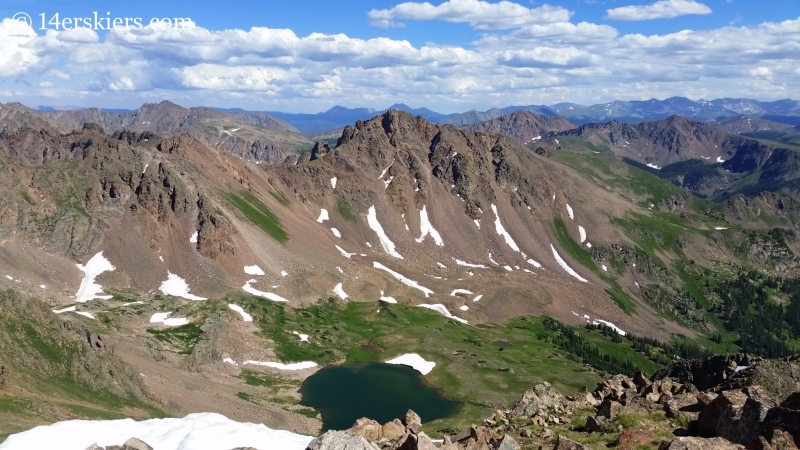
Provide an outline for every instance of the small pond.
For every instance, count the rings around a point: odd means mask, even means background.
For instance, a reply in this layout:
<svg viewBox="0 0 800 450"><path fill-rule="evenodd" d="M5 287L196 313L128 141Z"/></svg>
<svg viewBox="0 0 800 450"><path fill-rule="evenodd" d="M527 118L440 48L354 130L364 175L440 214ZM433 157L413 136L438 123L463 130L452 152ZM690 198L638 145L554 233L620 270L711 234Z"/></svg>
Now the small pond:
<svg viewBox="0 0 800 450"><path fill-rule="evenodd" d="M301 404L315 409L321 413L323 424L323 430L342 430L350 428L356 420L362 417L368 417L382 423L403 417L408 409L414 410L424 422L454 414L460 408L460 402L447 399L442 396L439 390L426 384L421 374L408 366L370 362L328 367L320 370L305 381L299 391L302 395Z"/></svg>

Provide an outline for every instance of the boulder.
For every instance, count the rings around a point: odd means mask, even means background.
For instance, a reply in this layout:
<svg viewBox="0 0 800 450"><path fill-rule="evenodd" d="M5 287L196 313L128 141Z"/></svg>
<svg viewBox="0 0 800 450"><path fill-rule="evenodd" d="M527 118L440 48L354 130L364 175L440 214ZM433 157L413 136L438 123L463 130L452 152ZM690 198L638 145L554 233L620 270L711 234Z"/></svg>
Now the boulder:
<svg viewBox="0 0 800 450"><path fill-rule="evenodd" d="M381 424L374 420L366 418L359 418L349 430L351 434L361 435L369 441L375 441L381 438L383 434L383 427Z"/></svg>
<svg viewBox="0 0 800 450"><path fill-rule="evenodd" d="M567 400L561 393L555 390L549 383L545 382L536 385L533 389L530 389L525 392L512 411L513 416L522 416L529 417L541 410L553 409L556 407L560 407L566 404Z"/></svg>
<svg viewBox="0 0 800 450"><path fill-rule="evenodd" d="M408 430L417 435L422 429L422 425L420 416L413 411L409 409L403 419L402 422Z"/></svg>
<svg viewBox="0 0 800 450"><path fill-rule="evenodd" d="M733 416L733 409L743 407L748 398L742 391L735 390L721 392L721 394L707 405L699 415L697 427L697 433L703 437L711 437L716 436L716 431L721 421Z"/></svg>
<svg viewBox="0 0 800 450"><path fill-rule="evenodd" d="M575 442L561 435L558 435L555 445L553 450L591 450L589 446Z"/></svg>
<svg viewBox="0 0 800 450"><path fill-rule="evenodd" d="M736 444L740 444L748 446L752 446L758 441L760 424L765 418L770 410L768 406L749 397L742 407L731 406L723 412L721 419L717 425L716 431L716 435Z"/></svg>
<svg viewBox="0 0 800 450"><path fill-rule="evenodd" d="M795 392L787 397L780 405L783 408L800 411L800 392Z"/></svg>
<svg viewBox="0 0 800 450"><path fill-rule="evenodd" d="M641 391L652 383L642 372L638 372L634 377L632 381L636 385L638 391Z"/></svg>
<svg viewBox="0 0 800 450"><path fill-rule="evenodd" d="M392 441L397 441L406 434L406 429L402 423L399 419L395 419L391 422L388 422L382 426L382 436Z"/></svg>
<svg viewBox="0 0 800 450"><path fill-rule="evenodd" d="M584 431L588 433L592 433L600 430L600 425L597 419L593 416L588 416L586 420L586 424L584 427Z"/></svg>
<svg viewBox="0 0 800 450"><path fill-rule="evenodd" d="M771 435L773 430L782 430L792 436L795 443L800 443L800 411L779 407L769 409L760 427L760 433L763 435Z"/></svg>
<svg viewBox="0 0 800 450"><path fill-rule="evenodd" d="M703 406L699 404L697 398L690 394L679 394L670 399L664 406L664 410L669 418L674 418L681 415L689 417L692 420L697 420L703 408Z"/></svg>
<svg viewBox="0 0 800 450"><path fill-rule="evenodd" d="M153 450L153 447L152 447L138 438L133 437L124 442L121 450Z"/></svg>
<svg viewBox="0 0 800 450"><path fill-rule="evenodd" d="M670 441L665 441L661 443L658 450L738 450L738 447L734 444L724 439L716 437L714 438L688 437L678 437Z"/></svg>
<svg viewBox="0 0 800 450"><path fill-rule="evenodd" d="M622 410L623 406L618 402L614 401L610 399L606 398L601 405L597 408L597 417L603 417L609 420L614 420L619 414Z"/></svg>
<svg viewBox="0 0 800 450"><path fill-rule="evenodd" d="M331 430L312 440L305 450L381 450L378 446L371 443L362 436L352 434L346 431L341 431Z"/></svg>
<svg viewBox="0 0 800 450"><path fill-rule="evenodd" d="M512 438L508 434L502 438L499 444L496 448L496 450L520 450L521 448L519 444Z"/></svg>

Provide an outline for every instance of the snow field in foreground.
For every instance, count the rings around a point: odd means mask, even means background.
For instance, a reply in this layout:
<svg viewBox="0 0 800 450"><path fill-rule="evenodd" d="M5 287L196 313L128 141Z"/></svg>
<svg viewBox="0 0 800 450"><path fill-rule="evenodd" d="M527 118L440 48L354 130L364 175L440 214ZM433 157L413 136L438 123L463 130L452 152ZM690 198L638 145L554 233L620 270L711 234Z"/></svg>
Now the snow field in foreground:
<svg viewBox="0 0 800 450"><path fill-rule="evenodd" d="M83 450L95 443L102 446L120 445L131 437L137 437L156 449L181 450L226 449L240 447L252 447L268 449L297 450L304 450L313 438L282 430L273 430L261 424L235 422L219 414L213 413L194 413L182 418L154 419L137 422L131 419L95 421L83 420L71 420L34 428L30 430L10 436L0 447L3 450L58 448L62 450Z"/></svg>
<svg viewBox="0 0 800 450"><path fill-rule="evenodd" d="M85 265L75 264L84 274L82 281L76 294L76 301L82 303L98 298L101 299L110 299L111 296L98 295L104 291L101 285L95 283L95 278L106 271L114 271L115 267L103 255L102 251L91 258Z"/></svg>
<svg viewBox="0 0 800 450"><path fill-rule="evenodd" d="M426 375L432 371L436 364L435 362L425 360L419 354L413 353L408 353L384 362L388 364L396 364L409 366L424 375Z"/></svg>

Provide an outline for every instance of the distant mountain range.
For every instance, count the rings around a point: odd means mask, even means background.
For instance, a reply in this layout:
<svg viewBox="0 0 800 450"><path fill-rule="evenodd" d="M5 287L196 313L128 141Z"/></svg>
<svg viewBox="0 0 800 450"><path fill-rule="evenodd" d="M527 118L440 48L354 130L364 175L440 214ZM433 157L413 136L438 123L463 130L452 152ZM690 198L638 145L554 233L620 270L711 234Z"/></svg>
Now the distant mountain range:
<svg viewBox="0 0 800 450"><path fill-rule="evenodd" d="M682 97L673 97L663 100L652 99L643 101L616 101L588 106L574 103L560 103L553 105L521 105L493 108L486 111L471 110L463 113L443 114L424 107L415 109L400 102L382 110L336 106L324 112L314 114L271 111L258 111L284 121L299 131L305 133L317 133L343 127L359 120L368 120L391 109L407 112L415 116L421 116L429 122L462 126L494 119L518 110L526 110L543 116L561 116L577 125L615 120L623 123L659 120L675 115L702 122L719 122L740 116L756 117L766 120L796 126L800 125L800 101L788 99L768 102L742 98L738 99L694 100ZM208 108L232 114L244 114L256 112L239 109ZM41 106L35 109L40 112L56 112L56 108ZM101 112L129 113L133 111L105 109Z"/></svg>

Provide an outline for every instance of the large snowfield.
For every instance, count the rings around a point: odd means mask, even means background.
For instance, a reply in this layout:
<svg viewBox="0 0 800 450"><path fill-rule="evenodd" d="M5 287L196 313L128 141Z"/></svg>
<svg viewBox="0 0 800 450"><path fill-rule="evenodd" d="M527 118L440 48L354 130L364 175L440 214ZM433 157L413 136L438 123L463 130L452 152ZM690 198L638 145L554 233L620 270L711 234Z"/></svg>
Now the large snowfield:
<svg viewBox="0 0 800 450"><path fill-rule="evenodd" d="M313 438L281 430L273 430L261 424L235 422L217 413L194 413L182 418L154 419L137 422L132 419L98 421L78 420L63 421L51 425L41 426L11 436L0 446L0 450L27 450L57 448L61 450L84 450L93 444L102 446L121 445L129 438L135 437L145 442L157 450L195 450L228 449L240 447L253 447L261 449L304 450Z"/></svg>

